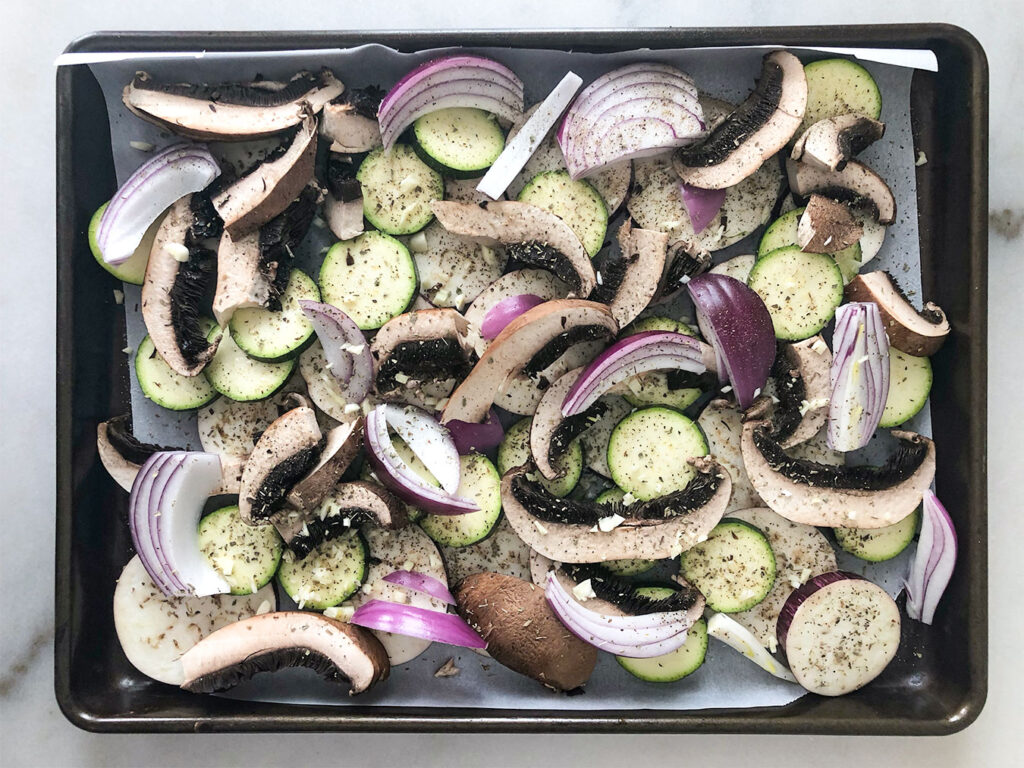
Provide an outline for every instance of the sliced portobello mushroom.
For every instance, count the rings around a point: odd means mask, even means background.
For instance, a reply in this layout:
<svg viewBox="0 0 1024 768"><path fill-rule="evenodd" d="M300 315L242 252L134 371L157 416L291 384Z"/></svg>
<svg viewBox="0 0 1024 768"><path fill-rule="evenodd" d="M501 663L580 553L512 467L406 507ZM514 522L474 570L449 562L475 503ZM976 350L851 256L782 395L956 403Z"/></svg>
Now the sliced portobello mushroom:
<svg viewBox="0 0 1024 768"><path fill-rule="evenodd" d="M227 232L234 238L238 238L261 227L282 213L300 194L312 179L317 145L316 118L308 115L303 121L287 148L270 154L247 173L212 198L214 207L223 220Z"/></svg>
<svg viewBox="0 0 1024 768"><path fill-rule="evenodd" d="M607 404L599 400L587 409L570 417L562 416L562 404L572 386L585 369L580 367L568 372L559 378L543 393L531 423L530 436L530 447L535 464L545 478L553 480L564 475L566 467L556 468L555 463L569 448L571 444L602 417L608 409Z"/></svg>
<svg viewBox="0 0 1024 768"><path fill-rule="evenodd" d="M277 311L281 308L280 297L286 288L291 271L294 251L306 235L314 217L323 191L314 183L306 186L298 196L280 213L258 230L236 237L229 231L223 232L217 254L217 280L213 306L215 318L222 327L226 326L236 309L251 307L268 307Z"/></svg>
<svg viewBox="0 0 1024 768"><path fill-rule="evenodd" d="M760 499L750 482L743 465L741 450L742 426L742 415L735 402L719 398L711 401L700 414L697 422L708 442L709 453L729 474L731 481L731 493L726 509L726 515L734 510L760 505Z"/></svg>
<svg viewBox="0 0 1024 768"><path fill-rule="evenodd" d="M348 240L356 237L364 231L362 187L356 176L360 163L366 154L346 154L330 151L324 179L327 192L323 204L323 215L333 234L340 240Z"/></svg>
<svg viewBox="0 0 1024 768"><path fill-rule="evenodd" d="M467 340L468 324L461 314L451 308L432 308L404 313L385 323L376 334L371 345L371 351L376 362L375 383L378 392L384 394L404 387L412 382L443 381L462 378L471 368L471 350Z"/></svg>
<svg viewBox="0 0 1024 768"><path fill-rule="evenodd" d="M887 225L895 222L896 204L893 193L883 178L868 166L856 161L849 161L842 170L830 171L788 158L786 162L787 173L791 190L797 195L807 197L815 193L856 205L869 204L878 223Z"/></svg>
<svg viewBox="0 0 1024 768"><path fill-rule="evenodd" d="M381 644L368 630L311 612L281 611L254 616L223 627L204 638L181 657L184 673L183 689L197 693L207 693L226 690L262 672L271 672L290 667L304 667L312 669L327 680L337 682L348 681L352 696L365 691L377 682L386 679L390 671L387 653Z"/></svg>
<svg viewBox="0 0 1024 768"><path fill-rule="evenodd" d="M885 130L884 123L863 115L851 113L825 119L813 124L801 134L794 145L791 154L792 159L830 171L841 171L852 158L874 142L882 138Z"/></svg>
<svg viewBox="0 0 1024 768"><path fill-rule="evenodd" d="M845 288L846 298L850 301L869 301L878 305L890 344L904 353L915 356L929 356L935 353L942 345L950 331L950 325L942 309L933 303L927 302L922 310L916 310L891 274L886 271L875 271L856 276Z"/></svg>
<svg viewBox="0 0 1024 768"><path fill-rule="evenodd" d="M244 464L239 492L239 513L242 520L253 525L267 524L274 513L281 509L291 488L318 464L324 441L314 410L303 404L289 410L273 422L259 438L253 451Z"/></svg>
<svg viewBox="0 0 1024 768"><path fill-rule="evenodd" d="M731 481L727 472L718 464L707 458L690 460L698 474L683 490L645 502L605 504L552 496L535 478L529 465L508 471L502 481L502 503L509 522L526 544L539 553L555 561L565 563L592 563L623 559L664 559L674 557L693 546L718 523L727 505L731 490ZM601 520L622 516L622 521L608 531L602 530Z"/></svg>
<svg viewBox="0 0 1024 768"><path fill-rule="evenodd" d="M607 304L620 327L624 327L634 320L654 298L666 266L668 235L661 232L634 227L628 218L619 228L617 235L620 253L600 268L601 281L588 298Z"/></svg>
<svg viewBox="0 0 1024 768"><path fill-rule="evenodd" d="M101 423L97 427L97 451L103 466L114 481L125 490L130 492L139 471L147 459L155 452L180 450L140 442L132 433L131 416L126 414ZM235 494L239 492L241 474L245 457L221 455L221 484L212 494Z"/></svg>
<svg viewBox="0 0 1024 768"><path fill-rule="evenodd" d="M676 150L673 156L673 167L684 182L705 189L722 189L735 185L755 172L766 160L784 147L800 127L807 105L807 84L802 64L794 55L785 51L773 51L764 57L762 69L755 88L747 98L699 143Z"/></svg>
<svg viewBox="0 0 1024 768"><path fill-rule="evenodd" d="M301 511L311 511L320 504L335 485L358 454L362 445L363 421L360 416L355 419L331 429L327 432L324 447L315 466L291 488L286 497L286 505Z"/></svg>
<svg viewBox="0 0 1024 768"><path fill-rule="evenodd" d="M517 260L528 266L544 268L569 285L572 291L571 296L588 296L594 287L596 279L589 255L576 234L561 218L539 207L519 202L501 201L477 205L447 201L433 201L431 207L437 219L449 232L486 245L505 245L508 258Z"/></svg>
<svg viewBox="0 0 1024 768"><path fill-rule="evenodd" d="M891 433L900 443L883 466L834 466L788 456L773 435L770 421L752 419L743 425L742 452L745 468L752 484L766 505L779 515L795 522L818 526L858 528L879 528L894 524L913 512L921 502L924 492L933 482L935 470L935 447L931 439L915 433L895 430Z"/></svg>
<svg viewBox="0 0 1024 768"><path fill-rule="evenodd" d="M834 253L849 247L858 242L863 234L863 228L848 205L819 194L812 194L798 223L797 234L797 242L803 251L813 253Z"/></svg>
<svg viewBox="0 0 1024 768"><path fill-rule="evenodd" d="M331 142L330 151L342 153L359 153L368 152L382 144L377 114L384 92L373 85L364 88L349 90L334 98L324 105L320 123L320 134Z"/></svg>
<svg viewBox="0 0 1024 768"><path fill-rule="evenodd" d="M522 372L532 374L543 370L552 364L571 347L581 342L609 338L617 332L618 326L607 307L599 303L576 299L564 299L545 302L520 315L505 327L488 347L474 367L452 394L443 412L442 421L458 420L477 423L482 421L507 380Z"/></svg>
<svg viewBox="0 0 1024 768"><path fill-rule="evenodd" d="M317 73L299 72L288 82L258 80L254 82L212 84L158 83L147 72L138 72L122 94L123 101L129 110L143 119L181 135L193 138L220 141L239 141L260 138L279 133L298 124L321 110L325 104L342 93L344 86L329 69L322 69Z"/></svg>
<svg viewBox="0 0 1024 768"><path fill-rule="evenodd" d="M484 572L470 575L462 581L455 595L459 614L486 640L488 654L503 665L557 691L571 691L585 684L593 672L597 659L597 650L574 635L561 623L545 599L544 591L527 581L500 573Z"/></svg>
<svg viewBox="0 0 1024 768"><path fill-rule="evenodd" d="M832 355L827 345L819 334L806 340L789 344L782 343L771 375L775 384L775 396L779 401L775 406L772 419L776 431L774 436L785 450L809 440L819 433L827 420L829 400L831 395L830 374Z"/></svg>
<svg viewBox="0 0 1024 768"><path fill-rule="evenodd" d="M295 508L285 508L271 517L286 546L299 558L303 558L318 545L342 535L356 527L368 524L391 530L403 527L408 523L406 507L398 498L377 484L363 481L355 481L337 484L330 489L317 507L305 511Z"/></svg>
<svg viewBox="0 0 1024 768"><path fill-rule="evenodd" d="M209 286L213 283L216 267L216 256L191 235L196 219L192 204L193 195L186 195L173 204L158 229L150 254L142 289L142 315L147 329L158 353L174 371L184 376L197 376L217 351L217 343L208 341L201 318L203 301Z"/></svg>
<svg viewBox="0 0 1024 768"><path fill-rule="evenodd" d="M554 575L564 589L570 599L592 612L609 617L638 616L673 612L685 612L686 618L691 625L702 616L705 606L705 598L696 588L679 578L675 583L679 586L669 596L662 598L652 598L636 592L637 585L618 577L600 565L590 564L564 564L555 570ZM573 590L588 581L594 594L583 601L577 599Z"/></svg>

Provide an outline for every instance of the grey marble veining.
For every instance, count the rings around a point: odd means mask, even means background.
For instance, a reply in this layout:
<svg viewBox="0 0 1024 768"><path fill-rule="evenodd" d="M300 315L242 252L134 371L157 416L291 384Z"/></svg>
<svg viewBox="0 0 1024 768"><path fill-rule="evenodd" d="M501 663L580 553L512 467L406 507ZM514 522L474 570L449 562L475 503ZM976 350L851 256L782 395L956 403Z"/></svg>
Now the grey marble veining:
<svg viewBox="0 0 1024 768"><path fill-rule="evenodd" d="M514 3L413 2L284 4L268 1L221 5L185 0L172 4L102 0L77 5L41 0L6 7L0 52L7 76L0 85L5 111L0 126L4 140L3 227L6 251L0 263L0 343L4 372L0 380L0 470L7 548L0 562L0 766L273 764L330 765L623 765L643 753L645 762L674 763L687 756L707 764L806 765L1024 765L1018 722L1018 691L1023 682L1017 567L1024 525L1019 503L1019 430L1024 414L1017 391L1022 378L1018 316L1024 284L1021 230L1024 225L1024 142L1017 122L1024 113L1024 91L1018 79L1024 63L1019 37L1023 17L1017 0L987 0L980 2L863 0L855 4L826 0L779 3L748 2L695 3L598 0L562 2L524 0ZM989 704L977 723L962 734L942 740L864 739L853 742L827 738L749 737L377 736L166 736L104 737L77 731L59 713L52 691L53 456L54 328L53 208L53 57L74 37L94 29L143 29L426 28L776 25L803 23L889 23L926 20L954 22L972 31L987 49L991 71L991 140L989 426L991 665Z"/></svg>

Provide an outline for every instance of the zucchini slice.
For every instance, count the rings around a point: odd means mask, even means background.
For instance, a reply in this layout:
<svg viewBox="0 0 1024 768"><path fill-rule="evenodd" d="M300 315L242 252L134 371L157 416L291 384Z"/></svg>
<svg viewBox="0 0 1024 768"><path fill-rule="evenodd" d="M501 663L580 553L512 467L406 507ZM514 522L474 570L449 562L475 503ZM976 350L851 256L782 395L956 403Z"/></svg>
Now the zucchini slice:
<svg viewBox="0 0 1024 768"><path fill-rule="evenodd" d="M198 544L201 552L215 570L221 573L231 588L231 594L236 595L252 594L271 581L278 568L282 556L283 544L280 536L273 525L251 526L241 520L237 504L218 509L203 517L198 525Z"/></svg>
<svg viewBox="0 0 1024 768"><path fill-rule="evenodd" d="M369 153L362 162L355 176L362 189L364 217L375 227L385 233L393 235L412 234L424 228L434 217L430 205L431 201L444 199L444 184L441 175L422 161L409 145L397 144L388 151L379 148Z"/></svg>
<svg viewBox="0 0 1024 768"><path fill-rule="evenodd" d="M362 584L367 574L367 545L358 531L352 531L319 545L303 558L297 558L290 550L283 554L278 574L279 583L286 593L297 603L299 608L321 610L337 605L352 595Z"/></svg>
<svg viewBox="0 0 1024 768"><path fill-rule="evenodd" d="M704 594L709 608L721 613L736 613L748 610L764 600L774 585L776 574L776 559L767 538L760 530L745 522L734 519L726 519L714 528L705 540L681 554L681 572L684 578Z"/></svg>
<svg viewBox="0 0 1024 768"><path fill-rule="evenodd" d="M803 124L798 131L797 136L818 121L845 114L861 114L877 120L881 114L882 100L879 88L870 73L861 64L845 59L833 58L816 61L805 65L804 70L807 82L807 102Z"/></svg>
<svg viewBox="0 0 1024 768"><path fill-rule="evenodd" d="M157 404L167 409L179 411L196 409L209 403L217 397L218 392L205 377L201 375L190 377L183 376L172 369L157 352L154 343L147 334L136 351L134 363L137 379L144 395Z"/></svg>
<svg viewBox="0 0 1024 768"><path fill-rule="evenodd" d="M428 165L445 176L457 179L475 178L483 175L503 151L505 144L505 135L495 117L484 110L472 108L456 107L436 110L418 118L412 126L413 147L421 159Z"/></svg>
<svg viewBox="0 0 1024 768"><path fill-rule="evenodd" d="M229 323L230 335L238 347L250 357L265 362L281 362L297 355L314 340L314 329L299 305L300 300L320 301L320 293L314 281L303 272L292 268L285 291L280 297L281 309L277 311L262 307L242 308L234 312Z"/></svg>
<svg viewBox="0 0 1024 768"><path fill-rule="evenodd" d="M493 463L484 454L472 453L460 457L461 473L460 483L455 495L474 500L479 508L476 512L458 515L441 515L427 514L418 523L433 541L445 547L465 547L487 538L501 518L501 478Z"/></svg>
<svg viewBox="0 0 1024 768"><path fill-rule="evenodd" d="M520 192L517 200L545 209L561 218L575 232L591 257L595 256L603 247L608 223L608 212L604 200L595 188L587 181L572 179L567 171L549 171L536 175Z"/></svg>
<svg viewBox="0 0 1024 768"><path fill-rule="evenodd" d="M840 269L830 255L805 253L797 246L787 246L773 251L756 262L748 279L748 284L763 300L771 316L777 338L792 341L802 340L817 334L832 318L843 297L843 278Z"/></svg>
<svg viewBox="0 0 1024 768"><path fill-rule="evenodd" d="M921 516L920 508L893 525L875 529L833 528L837 542L842 549L860 559L870 562L881 562L894 558L905 550L911 543L919 527Z"/></svg>
<svg viewBox="0 0 1024 768"><path fill-rule="evenodd" d="M612 479L618 486L638 499L644 501L666 495L685 488L696 475L696 470L687 462L691 458L702 457L708 454L707 440L697 424L681 413L671 408L655 406L638 410L622 419L612 432L608 447L608 463Z"/></svg>
<svg viewBox="0 0 1024 768"><path fill-rule="evenodd" d="M510 470L531 461L530 434L532 423L532 417L524 417L507 429L498 450L497 457L497 471L502 476ZM553 466L564 474L552 481L540 476L538 481L544 488L557 497L563 497L569 494L579 482L583 467L583 451L579 440L573 440L566 451L557 458Z"/></svg>
<svg viewBox="0 0 1024 768"><path fill-rule="evenodd" d="M221 336L217 351L204 370L205 377L216 391L236 401L248 402L270 397L287 383L296 365L295 358L275 363L264 362L248 357L234 342L230 333L225 333L215 325L207 336L212 341Z"/></svg>
<svg viewBox="0 0 1024 768"><path fill-rule="evenodd" d="M890 383L887 398L879 426L886 428L899 426L913 417L922 409L929 397L933 378L932 369L929 357L911 356L891 346L889 350Z"/></svg>

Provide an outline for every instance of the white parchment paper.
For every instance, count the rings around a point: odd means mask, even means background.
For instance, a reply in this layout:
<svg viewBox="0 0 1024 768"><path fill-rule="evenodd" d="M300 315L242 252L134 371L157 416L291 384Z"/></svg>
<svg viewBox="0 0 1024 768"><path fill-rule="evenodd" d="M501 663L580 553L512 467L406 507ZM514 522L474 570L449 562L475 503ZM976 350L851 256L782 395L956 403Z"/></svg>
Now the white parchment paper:
<svg viewBox="0 0 1024 768"><path fill-rule="evenodd" d="M252 700L365 705L570 710L706 709L781 706L803 695L801 687L772 677L731 649L711 639L705 665L693 675L675 684L647 684L628 675L609 654L602 654L584 695L560 696L474 652L435 644L419 657L393 670L388 682L352 700L342 687L325 684L303 669L260 676L227 695ZM387 88L414 66L451 49L436 49L407 55L379 45L365 45L354 49L265 53L149 54L89 63L103 90L110 121L113 156L119 184L149 156L129 146L132 141L148 142L158 149L180 140L129 113L121 101L121 90L139 68L164 81L209 82L289 77L300 69L330 67L349 88L377 84ZM760 69L763 47L729 49L645 50L609 54L500 48L472 49L512 67L524 81L527 105L542 99L570 68L588 82L603 72L637 60L668 62L691 74L703 91L737 103L749 92ZM888 181L896 197L898 214L880 253L867 269L888 269L896 275L911 297L918 297L921 284L914 154L909 112L912 69L860 58L881 87L886 137L863 153L863 159ZM130 364L134 432L143 442L199 449L194 413L177 414L158 407L142 396ZM889 563L869 564L838 552L839 566L864 575L896 595L901 587L912 548ZM323 250L333 239L328 230L314 227L297 256L299 266L314 274ZM125 285L128 346L134 350L146 333L139 309L140 287ZM856 460L878 460L889 452L888 437L878 437ZM715 261L756 250L757 234L717 254ZM461 674L439 680L432 675L445 661L454 657ZM930 435L928 407L910 423L909 428ZM237 146L212 144L211 151L229 162L237 156ZM921 66L919 57L910 56L906 63Z"/></svg>

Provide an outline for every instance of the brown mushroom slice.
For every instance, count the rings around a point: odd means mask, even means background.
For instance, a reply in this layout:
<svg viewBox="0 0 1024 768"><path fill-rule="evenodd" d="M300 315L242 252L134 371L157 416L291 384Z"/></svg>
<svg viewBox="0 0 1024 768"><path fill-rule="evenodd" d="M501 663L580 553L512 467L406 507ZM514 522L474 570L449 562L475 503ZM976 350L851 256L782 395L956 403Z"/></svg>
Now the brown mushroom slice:
<svg viewBox="0 0 1024 768"><path fill-rule="evenodd" d="M757 171L766 160L785 146L800 127L806 109L807 97L807 84L802 64L796 56L785 51L773 51L764 57L756 87L749 96L699 143L678 149L673 156L673 166L684 182L705 189L722 189L733 186Z"/></svg>
<svg viewBox="0 0 1024 768"><path fill-rule="evenodd" d="M871 144L884 136L885 124L867 116L851 113L825 119L811 125L797 140L793 147L791 154L792 159L830 171L841 171L850 160Z"/></svg>
<svg viewBox="0 0 1024 768"><path fill-rule="evenodd" d="M565 373L544 391L531 422L530 445L535 464L545 478L552 480L562 476L565 471L564 465L561 472L553 466L558 458L568 450L572 442L603 416L608 409L607 403L598 401L580 413L565 418L562 413L562 404L570 389L585 369L580 367Z"/></svg>
<svg viewBox="0 0 1024 768"><path fill-rule="evenodd" d="M274 514L272 520L287 547L300 558L304 557L315 547L321 543L335 538L361 525L371 523L381 528L392 530L404 527L408 522L406 507L399 499L382 487L373 483L360 481L336 484L326 493L317 507L305 510L286 508Z"/></svg>
<svg viewBox="0 0 1024 768"><path fill-rule="evenodd" d="M320 123L320 134L331 141L330 151L348 154L368 152L382 144L379 124L374 114L369 114L351 99L352 91L324 105Z"/></svg>
<svg viewBox="0 0 1024 768"><path fill-rule="evenodd" d="M847 205L819 194L812 194L798 223L797 234L797 242L803 251L811 253L835 253L851 246L859 241L863 233L863 228Z"/></svg>
<svg viewBox="0 0 1024 768"><path fill-rule="evenodd" d="M809 440L819 433L827 420L829 402L831 395L830 370L832 359L831 352L820 334L799 342L781 345L772 375L776 385L776 396L779 401L774 410L773 420L776 430L775 436L783 448L790 448Z"/></svg>
<svg viewBox="0 0 1024 768"><path fill-rule="evenodd" d="M327 433L326 442L316 465L290 489L286 497L286 503L293 508L304 511L311 510L320 504L335 485L360 451L362 443L362 417L335 427Z"/></svg>
<svg viewBox="0 0 1024 768"><path fill-rule="evenodd" d="M309 115L303 122L286 150L280 155L272 154L249 172L227 187L213 198L213 205L224 222L225 229L235 238L257 229L279 215L296 199L312 178L317 145L316 118Z"/></svg>
<svg viewBox="0 0 1024 768"><path fill-rule="evenodd" d="M340 200L329 193L324 200L323 209L325 219L332 233L340 240L351 240L364 232L364 226L363 202L362 197L347 201Z"/></svg>
<svg viewBox="0 0 1024 768"><path fill-rule="evenodd" d="M878 222L882 224L891 224L895 221L896 205L893 193L882 177L868 166L856 161L849 161L842 170L830 171L787 158L786 165L790 188L796 195L807 197L815 193L855 204L865 202L871 206Z"/></svg>
<svg viewBox="0 0 1024 768"><path fill-rule="evenodd" d="M183 689L197 693L208 693L226 690L262 672L271 672L290 667L309 667L327 680L335 682L348 681L352 695L363 692L379 681L386 679L390 671L390 664L383 646L368 630L315 613L294 611L282 611L257 615L223 627L202 639L181 657L184 673Z"/></svg>
<svg viewBox="0 0 1024 768"><path fill-rule="evenodd" d="M502 504L507 518L522 540L538 553L554 561L565 563L592 563L623 559L664 559L674 557L693 546L719 522L728 502L732 484L727 472L711 459L703 458L690 460L698 473L685 489L647 502L638 502L628 506L605 505L553 496L538 483L530 479L530 467L524 466L508 471L502 481ZM623 518L613 527L603 531L601 522L616 515Z"/></svg>
<svg viewBox="0 0 1024 768"><path fill-rule="evenodd" d="M950 331L950 324L941 308L930 302L924 303L924 310L916 310L891 274L885 271L875 271L856 276L845 288L845 295L848 301L869 301L875 303L879 308L889 341L894 347L907 354L915 356L928 356L934 354L942 345Z"/></svg>
<svg viewBox="0 0 1024 768"><path fill-rule="evenodd" d="M668 244L668 234L634 227L628 218L619 228L616 236L622 253L601 267L600 273L601 280L588 299L608 304L620 327L624 327L634 320L653 299L666 268Z"/></svg>
<svg viewBox="0 0 1024 768"><path fill-rule="evenodd" d="M430 381L437 382L462 378L470 369L471 348L468 339L468 322L458 311L450 308L430 308L403 313L384 324L376 334L371 345L371 350L377 365L375 380L378 391L384 393L399 389L411 380L421 383ZM447 395L451 388L450 384L439 396Z"/></svg>
<svg viewBox="0 0 1024 768"><path fill-rule="evenodd" d="M286 288L291 271L292 254L307 233L314 217L322 192L315 183L311 183L279 214L261 228L240 236L234 236L228 231L223 231L217 252L217 279L213 305L215 318L222 327L226 326L236 309L255 307L269 307L279 309L279 298Z"/></svg>
<svg viewBox="0 0 1024 768"><path fill-rule="evenodd" d="M789 456L772 436L770 422L755 420L743 424L742 452L745 468L752 484L766 505L778 514L794 522L823 527L878 528L894 524L913 512L934 480L935 466L935 446L929 438L910 432L895 430L891 432L900 444L883 466L832 466Z"/></svg>
<svg viewBox="0 0 1024 768"><path fill-rule="evenodd" d="M590 611L607 617L619 617L670 613L677 614L671 618L673 625L679 621L678 612L684 612L687 628L703 615L706 602L704 597L695 587L678 577L673 580L680 587L668 598L655 598L645 597L636 593L636 584L620 578L603 568L590 564L565 564L554 570L554 576L570 600ZM586 581L590 581L590 590L593 594L582 601L577 598L573 590Z"/></svg>
<svg viewBox="0 0 1024 768"><path fill-rule="evenodd" d="M434 201L430 207L445 230L469 240L491 246L504 244L510 258L515 258L531 266L546 268L572 288L571 296L587 297L597 284L590 257L579 238L563 220L547 210L523 202L501 201L477 205L447 201Z"/></svg>
<svg viewBox="0 0 1024 768"><path fill-rule="evenodd" d="M567 297L568 287L548 271L539 269L521 269L506 273L493 282L478 295L465 311L465 317L468 323L468 340L479 357L483 355L491 341L483 337L480 329L488 313L501 301L512 296L527 294L535 295L546 301Z"/></svg>
<svg viewBox="0 0 1024 768"><path fill-rule="evenodd" d="M183 376L197 376L216 352L218 342L208 342L200 316L200 303L207 286L213 280L216 261L212 252L195 244L189 233L196 218L191 205L193 195L186 195L174 203L158 228L148 260L142 291L141 311L148 332L158 353L173 370Z"/></svg>
<svg viewBox="0 0 1024 768"><path fill-rule="evenodd" d="M576 299L565 299L545 302L518 316L499 333L467 376L452 394L442 416L442 422L457 420L481 423L505 382L519 372L535 367L538 371L546 368L564 353L563 343L571 346L582 341L591 341L598 336L611 337L617 332L618 326L607 307L599 303Z"/></svg>
<svg viewBox="0 0 1024 768"><path fill-rule="evenodd" d="M201 84L160 84L145 72L138 72L130 84L123 89L122 98L128 109L140 117L178 134L192 138L222 141L239 141L271 136L294 126L322 109L325 104L342 93L344 86L327 68L317 73L299 72L287 83L263 80L247 83Z"/></svg>
<svg viewBox="0 0 1024 768"><path fill-rule="evenodd" d="M126 491L131 491L136 477L146 459L154 452L180 450L141 443L130 433L130 419L126 415L110 419L97 425L97 452L104 467L113 480ZM214 490L213 495L224 494L237 494L240 486L241 473L245 458L233 456L220 455L221 471L221 484Z"/></svg>
<svg viewBox="0 0 1024 768"><path fill-rule="evenodd" d="M493 572L471 574L462 581L455 593L459 613L486 641L489 655L504 666L533 679L552 689L567 691L578 688L588 681L596 664L597 650L574 635L561 623L548 604L543 589L521 579Z"/></svg>
<svg viewBox="0 0 1024 768"><path fill-rule="evenodd" d="M319 462L323 438L313 409L304 404L288 411L273 422L260 437L252 454L247 458L242 474L239 492L239 513L243 521L255 525L263 524L282 507L291 488Z"/></svg>

